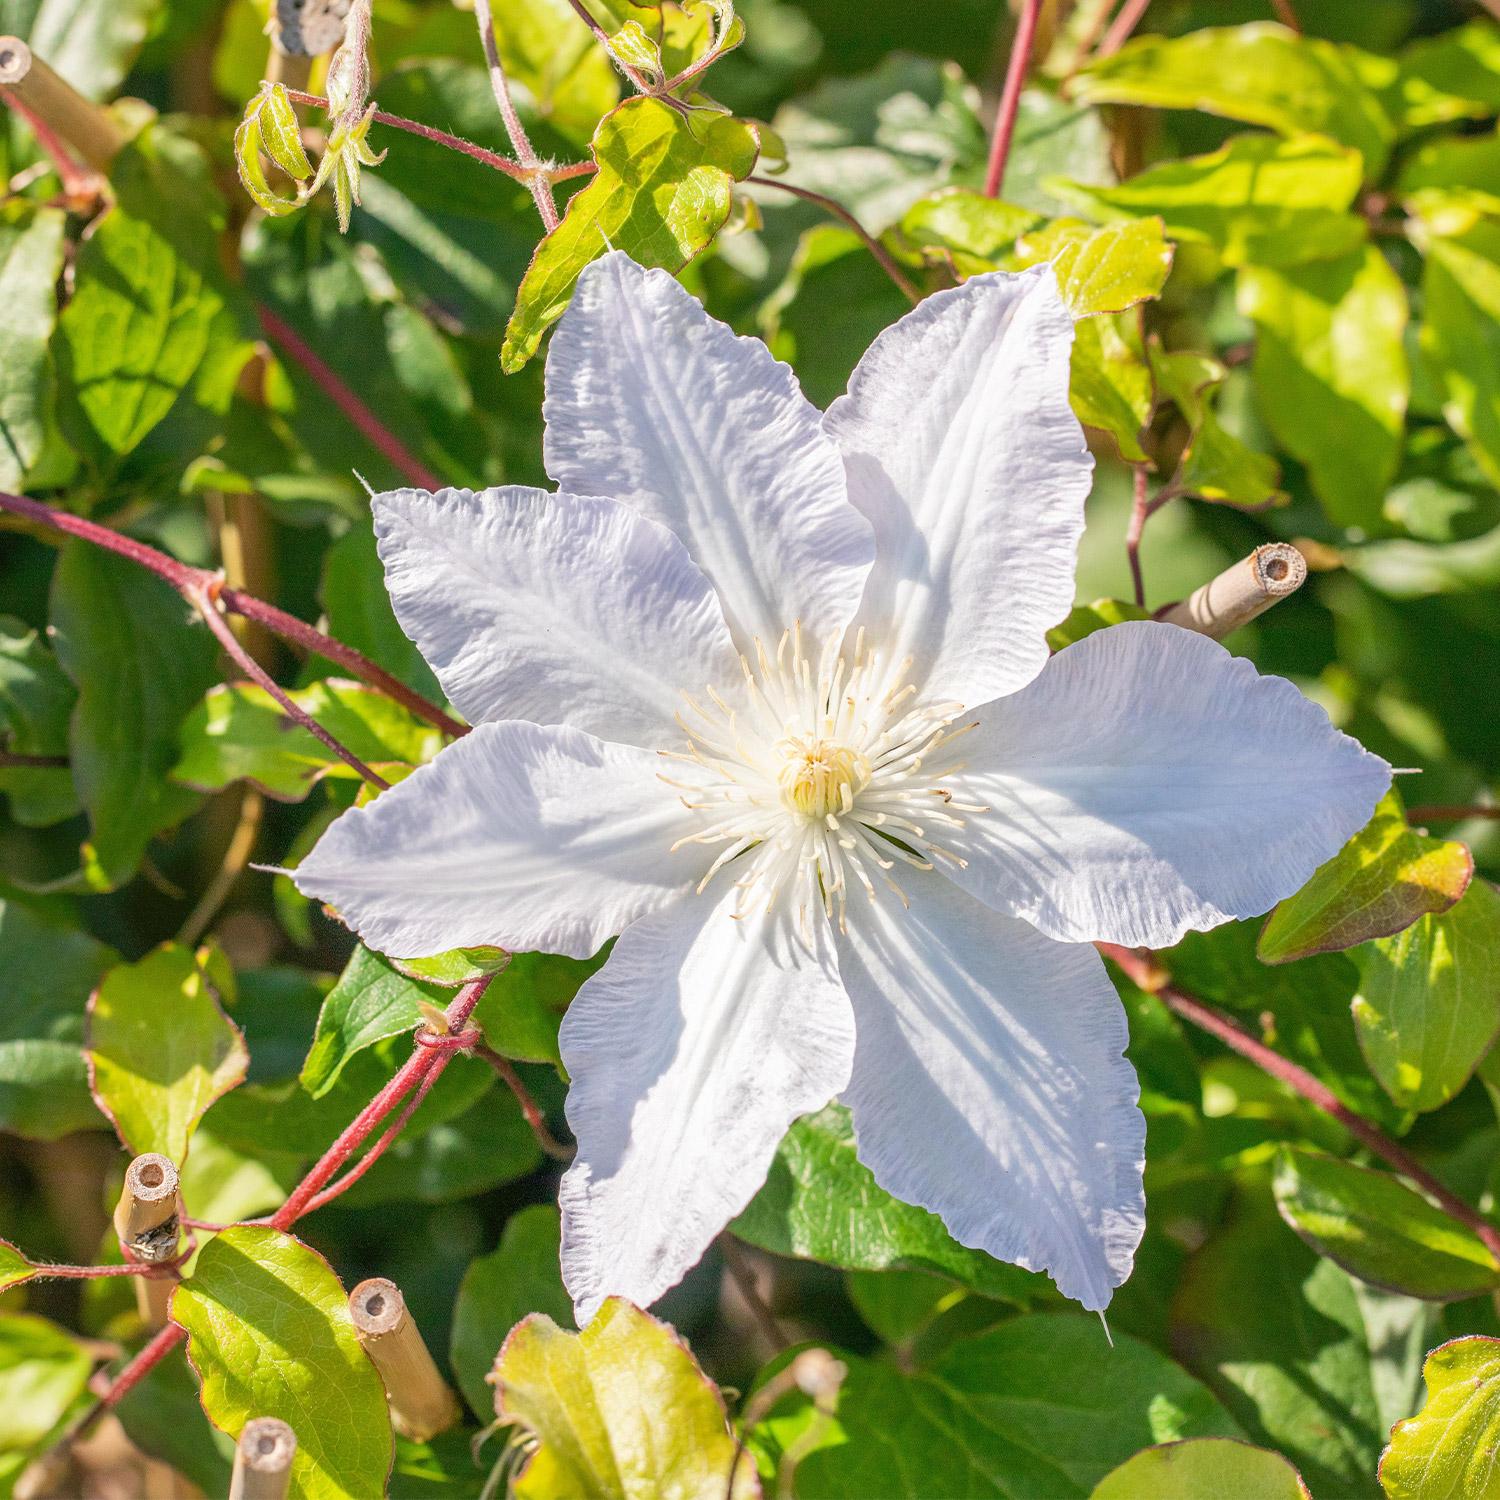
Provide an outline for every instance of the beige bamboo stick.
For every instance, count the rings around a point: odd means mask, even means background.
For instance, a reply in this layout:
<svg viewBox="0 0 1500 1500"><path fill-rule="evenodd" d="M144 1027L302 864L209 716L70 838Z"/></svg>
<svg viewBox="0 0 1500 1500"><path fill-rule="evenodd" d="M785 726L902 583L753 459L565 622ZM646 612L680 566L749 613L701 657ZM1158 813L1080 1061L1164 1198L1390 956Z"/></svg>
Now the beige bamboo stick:
<svg viewBox="0 0 1500 1500"><path fill-rule="evenodd" d="M1161 613L1158 618L1221 640L1299 588L1307 577L1307 564L1298 550L1287 543L1266 543L1198 589L1188 600L1174 605Z"/></svg>
<svg viewBox="0 0 1500 1500"><path fill-rule="evenodd" d="M125 143L124 134L105 110L78 92L16 36L0 36L0 93L13 100L69 144L90 167L106 172Z"/></svg>
<svg viewBox="0 0 1500 1500"><path fill-rule="evenodd" d="M134 1158L127 1169L122 1193L114 1214L114 1224L123 1250L141 1262L158 1262L170 1259L176 1250L178 1235L178 1172L171 1159L158 1153L145 1153Z"/></svg>
<svg viewBox="0 0 1500 1500"><path fill-rule="evenodd" d="M349 1309L359 1338L385 1383L393 1422L401 1433L415 1441L425 1441L458 1422L461 1414L458 1400L441 1375L413 1319L409 1315L399 1288L387 1278L370 1278L357 1285L349 1296Z"/></svg>
<svg viewBox="0 0 1500 1500"><path fill-rule="evenodd" d="M247 1421L238 1439L228 1500L286 1500L292 1464L297 1450L297 1438L292 1428L284 1421L270 1417L258 1417Z"/></svg>

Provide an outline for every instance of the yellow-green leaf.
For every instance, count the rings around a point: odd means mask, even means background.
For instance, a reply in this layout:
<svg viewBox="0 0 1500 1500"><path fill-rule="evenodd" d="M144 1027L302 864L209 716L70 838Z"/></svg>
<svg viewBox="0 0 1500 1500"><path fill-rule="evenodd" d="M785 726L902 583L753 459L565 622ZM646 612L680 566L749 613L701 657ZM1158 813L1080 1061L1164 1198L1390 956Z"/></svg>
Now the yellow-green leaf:
<svg viewBox="0 0 1500 1500"><path fill-rule="evenodd" d="M1062 623L1047 632L1048 645L1055 652L1103 628L1129 620L1136 621L1152 618L1148 611L1128 602L1102 597L1087 605L1076 605Z"/></svg>
<svg viewBox="0 0 1500 1500"><path fill-rule="evenodd" d="M704 248L729 216L732 182L749 174L758 150L753 129L733 117L695 111L688 117L656 99L636 97L626 100L601 122L592 147L600 169L586 187L570 200L564 221L541 242L518 291L516 307L507 329L501 364L510 372L521 368L534 354L546 329L563 314L582 269L610 249L622 250L642 265L677 271Z"/></svg>
<svg viewBox="0 0 1500 1500"><path fill-rule="evenodd" d="M126 1147L134 1153L158 1151L180 1164L184 1160L195 1124L212 1103L244 1079L249 1059L242 1035L224 1013L205 973L206 955L168 942L134 964L120 964L110 971L90 1002L87 1039L92 1091L101 1109L110 1117Z"/></svg>
<svg viewBox="0 0 1500 1500"><path fill-rule="evenodd" d="M1399 796L1393 788L1383 798L1370 822L1312 876L1300 891L1280 902L1267 919L1257 945L1257 955L1264 963L1283 963L1315 953L1348 949L1361 942L1401 932L1424 914L1445 912L1466 893L1473 871L1473 859L1465 845L1417 835L1407 824Z"/></svg>
<svg viewBox="0 0 1500 1500"><path fill-rule="evenodd" d="M1492 1044L1500 1027L1500 895L1485 880L1475 879L1458 903L1442 914L1424 916L1402 932L1350 950L1360 972L1359 992L1352 1003L1359 1039L1372 1072L1398 1104L1417 1110L1435 1109L1458 1093Z"/></svg>
<svg viewBox="0 0 1500 1500"><path fill-rule="evenodd" d="M430 957L388 960L396 970L410 979L451 987L462 986L486 975L495 975L504 970L511 960L511 954L505 949L489 946L450 950Z"/></svg>
<svg viewBox="0 0 1500 1500"><path fill-rule="evenodd" d="M1379 1477L1390 1500L1495 1500L1500 1494L1500 1470L1494 1459L1500 1448L1500 1339L1475 1335L1445 1343L1428 1354L1422 1371L1429 1398L1419 1414L1396 1424L1379 1466Z"/></svg>
<svg viewBox="0 0 1500 1500"><path fill-rule="evenodd" d="M620 90L618 77L593 33L566 0L491 0L498 51L508 77L530 94L534 110L567 139L580 147L587 146L601 117L617 105Z"/></svg>
<svg viewBox="0 0 1500 1500"><path fill-rule="evenodd" d="M261 139L267 152L275 163L289 176L300 182L312 176L314 171L301 145L301 128L284 85L276 82L262 96L258 111Z"/></svg>
<svg viewBox="0 0 1500 1500"><path fill-rule="evenodd" d="M508 1336L495 1363L496 1409L502 1419L519 1423L538 1438L540 1447L514 1488L520 1500L724 1500L735 1451L722 1399L674 1331L622 1299L610 1297L580 1334L564 1332L545 1313L528 1316ZM732 1492L736 1500L750 1500L760 1492L752 1463L740 1463Z"/></svg>
<svg viewBox="0 0 1500 1500"><path fill-rule="evenodd" d="M1095 228L1077 219L1061 219L1018 239L1008 263L1016 269L1051 260L1062 296L1076 319L1097 313L1119 312L1160 294L1172 266L1173 248L1166 239L1161 218L1149 217Z"/></svg>
<svg viewBox="0 0 1500 1500"><path fill-rule="evenodd" d="M1283 1455L1231 1438L1206 1436L1145 1449L1109 1473L1094 1489L1089 1500L1312 1500L1296 1469Z"/></svg>
<svg viewBox="0 0 1500 1500"><path fill-rule="evenodd" d="M1070 400L1076 416L1085 424L1108 432L1115 437L1122 459L1140 464L1148 458L1140 444L1140 433L1150 419L1153 402L1152 377L1135 328L1116 316L1104 314L1078 320L1071 357Z"/></svg>
<svg viewBox="0 0 1500 1500"><path fill-rule="evenodd" d="M202 1405L215 1425L235 1438L251 1416L273 1416L288 1422L299 1444L291 1472L290 1500L370 1500L383 1494L392 1459L392 1438L383 1383L356 1338L343 1288L323 1257L292 1237L265 1227L237 1226L218 1234L202 1251L193 1274L172 1295L171 1317L189 1333L189 1358L202 1382Z"/></svg>
<svg viewBox="0 0 1500 1500"><path fill-rule="evenodd" d="M31 1262L8 1241L0 1240L0 1292L22 1283L30 1278L34 1269Z"/></svg>
<svg viewBox="0 0 1500 1500"><path fill-rule="evenodd" d="M0 1314L0 1455L8 1450L25 1449L43 1439L84 1391L92 1363L90 1352L81 1342L58 1325L42 1317L28 1314Z"/></svg>
<svg viewBox="0 0 1500 1500"><path fill-rule="evenodd" d="M966 276L995 269L1020 236L1043 222L1041 214L994 199L966 187L947 187L919 198L904 214L898 224L899 235L915 250L951 260L957 273Z"/></svg>

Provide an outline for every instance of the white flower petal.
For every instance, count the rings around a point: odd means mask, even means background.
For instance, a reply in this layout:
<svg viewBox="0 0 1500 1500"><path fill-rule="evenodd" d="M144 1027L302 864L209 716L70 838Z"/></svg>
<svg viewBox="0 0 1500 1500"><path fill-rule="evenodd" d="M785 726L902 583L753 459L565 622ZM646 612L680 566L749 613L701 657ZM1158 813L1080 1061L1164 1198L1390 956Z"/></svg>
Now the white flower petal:
<svg viewBox="0 0 1500 1500"><path fill-rule="evenodd" d="M685 737L674 716L683 706L682 691L735 683L740 667L712 587L672 533L619 502L507 486L482 492L399 490L375 496L372 509L389 591L400 622L430 663L451 700L472 723L511 718L570 725L618 742L658 748L680 747Z"/></svg>
<svg viewBox="0 0 1500 1500"><path fill-rule="evenodd" d="M857 1046L851 1083L843 1096L852 1113L859 1156L888 1193L937 1213L959 1243L1052 1275L1061 1292L1098 1311L1128 1274L1144 1227L1143 1172L1145 1128L1134 1071L1122 1055L1128 1039L1124 1010L1092 947L1054 943L1023 922L990 911L937 875L904 881L910 912L886 897L850 909L847 936L838 940L840 970L856 1014Z"/></svg>
<svg viewBox="0 0 1500 1500"><path fill-rule="evenodd" d="M876 528L877 557L858 616L877 642L891 642L893 659L915 658L910 679L929 697L975 705L1022 687L1048 659L1045 631L1067 615L1073 603L1073 577L1093 465L1068 399L1072 323L1047 265L1015 275L991 272L932 296L877 338L853 374L848 394L830 406L824 425L845 456L851 501Z"/></svg>
<svg viewBox="0 0 1500 1500"><path fill-rule="evenodd" d="M1055 656L1031 686L979 709L976 727L954 747L969 764L953 782L961 801L989 805L984 813L965 812L966 826L939 839L968 864L940 866L973 895L1063 941L1104 940L1129 946L1169 947L1187 931L1262 913L1296 890L1366 822L1390 783L1390 767L1332 726L1324 712L1284 679L1267 676L1204 636L1168 624L1129 622L1094 633Z"/></svg>
<svg viewBox="0 0 1500 1500"><path fill-rule="evenodd" d="M857 605L874 549L869 526L848 503L842 463L790 371L758 339L736 337L663 270L645 270L619 251L588 266L554 335L547 360L545 457L548 472L566 491L614 496L676 532L716 588L730 626L743 650L757 637L773 648L784 630L799 622L819 644L849 621Z"/></svg>
<svg viewBox="0 0 1500 1500"><path fill-rule="evenodd" d="M560 1051L571 1078L566 1112L580 1149L561 1186L563 1276L584 1323L608 1295L623 1295L642 1307L653 1303L697 1262L713 1238L760 1188L779 1142L795 1117L824 1106L848 1081L854 1045L853 1015L838 977L827 923L819 914L809 947L784 914L732 916L740 892L731 888L722 896L688 900L637 922L622 934L604 968L584 984L563 1021Z"/></svg>
<svg viewBox="0 0 1500 1500"><path fill-rule="evenodd" d="M672 843L693 830L693 818L657 776L664 763L658 753L601 741L574 729L508 721L479 726L366 806L344 812L292 875L301 892L332 905L371 947L398 957L427 956L458 947L494 945L521 952L538 950L585 958L633 921L692 890L710 861L699 845L669 853Z"/></svg>

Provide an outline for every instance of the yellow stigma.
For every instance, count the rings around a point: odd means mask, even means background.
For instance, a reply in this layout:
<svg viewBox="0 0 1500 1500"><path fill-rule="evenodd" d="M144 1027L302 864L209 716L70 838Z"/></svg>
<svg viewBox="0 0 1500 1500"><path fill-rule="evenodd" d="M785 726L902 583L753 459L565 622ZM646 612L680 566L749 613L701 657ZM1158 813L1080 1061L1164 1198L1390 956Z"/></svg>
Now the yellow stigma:
<svg viewBox="0 0 1500 1500"><path fill-rule="evenodd" d="M782 802L787 810L809 819L821 821L830 815L847 815L854 806L854 799L870 780L870 764L860 752L836 741L808 736L784 741L777 747L786 756L778 778Z"/></svg>

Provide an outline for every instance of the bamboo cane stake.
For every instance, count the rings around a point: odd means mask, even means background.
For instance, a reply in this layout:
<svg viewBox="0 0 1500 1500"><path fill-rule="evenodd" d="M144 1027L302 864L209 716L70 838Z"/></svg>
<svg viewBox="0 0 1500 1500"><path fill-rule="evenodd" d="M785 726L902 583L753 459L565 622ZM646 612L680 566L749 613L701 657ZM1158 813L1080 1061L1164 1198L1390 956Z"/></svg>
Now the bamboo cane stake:
<svg viewBox="0 0 1500 1500"><path fill-rule="evenodd" d="M170 1259L177 1249L179 1173L170 1159L158 1153L145 1153L134 1158L127 1169L122 1193L114 1214L114 1223L123 1252L136 1260L153 1263Z"/></svg>
<svg viewBox="0 0 1500 1500"><path fill-rule="evenodd" d="M1187 601L1171 606L1157 617L1220 640L1229 635L1301 587L1307 576L1307 564L1296 548L1283 542L1263 545L1198 589Z"/></svg>
<svg viewBox="0 0 1500 1500"><path fill-rule="evenodd" d="M370 1278L357 1285L349 1296L349 1308L360 1342L370 1356L386 1386L393 1421L399 1432L415 1441L425 1441L456 1423L461 1414L456 1396L444 1380L406 1308L402 1294L396 1284L384 1278Z"/></svg>
<svg viewBox="0 0 1500 1500"><path fill-rule="evenodd" d="M247 1421L238 1439L228 1500L286 1500L292 1465L297 1449L297 1438L292 1428L284 1421L270 1417L258 1417Z"/></svg>
<svg viewBox="0 0 1500 1500"><path fill-rule="evenodd" d="M80 94L19 38L10 35L0 36L0 94L16 103L72 146L89 166L106 172L125 143L125 136L105 110Z"/></svg>

